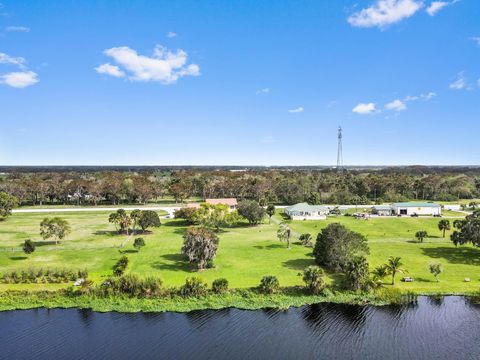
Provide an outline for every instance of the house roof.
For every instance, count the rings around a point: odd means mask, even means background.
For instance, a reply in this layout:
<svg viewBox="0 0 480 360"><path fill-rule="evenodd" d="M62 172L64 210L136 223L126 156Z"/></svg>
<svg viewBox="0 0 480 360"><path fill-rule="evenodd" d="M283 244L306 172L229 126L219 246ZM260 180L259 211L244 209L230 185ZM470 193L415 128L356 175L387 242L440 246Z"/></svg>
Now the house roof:
<svg viewBox="0 0 480 360"><path fill-rule="evenodd" d="M186 206L188 208L200 208L200 204L195 202L191 202L193 203L187 203Z"/></svg>
<svg viewBox="0 0 480 360"><path fill-rule="evenodd" d="M398 207L440 207L440 205L435 203L427 202L402 202L398 203L394 203L393 206Z"/></svg>
<svg viewBox="0 0 480 360"><path fill-rule="evenodd" d="M324 206L318 205L310 205L307 203L300 203L284 208L288 212L294 211L305 212L328 211L328 208Z"/></svg>
<svg viewBox="0 0 480 360"><path fill-rule="evenodd" d="M236 198L220 198L218 199L206 199L206 203L214 205L221 204L231 206L235 206L238 204Z"/></svg>
<svg viewBox="0 0 480 360"><path fill-rule="evenodd" d="M391 205L377 205L373 206L373 209L378 210L392 210L393 208L393 206Z"/></svg>

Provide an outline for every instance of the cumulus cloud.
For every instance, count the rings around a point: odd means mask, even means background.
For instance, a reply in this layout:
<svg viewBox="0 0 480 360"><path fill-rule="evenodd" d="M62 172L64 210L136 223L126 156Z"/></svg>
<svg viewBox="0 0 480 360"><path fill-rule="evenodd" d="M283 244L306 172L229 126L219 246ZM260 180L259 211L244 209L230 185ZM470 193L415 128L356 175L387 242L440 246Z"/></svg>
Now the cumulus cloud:
<svg viewBox="0 0 480 360"><path fill-rule="evenodd" d="M265 94L271 93L270 92L270 88L264 88L260 89L256 91L256 95Z"/></svg>
<svg viewBox="0 0 480 360"><path fill-rule="evenodd" d="M118 66L111 65L110 63L106 63L94 68L96 72L102 74L106 74L115 77L124 77L126 73L122 72Z"/></svg>
<svg viewBox="0 0 480 360"><path fill-rule="evenodd" d="M173 38L178 36L178 34L174 32L170 31L168 33L167 31L166 37L169 38Z"/></svg>
<svg viewBox="0 0 480 360"><path fill-rule="evenodd" d="M465 77L463 72L459 72L461 73L458 73L456 78L449 86L450 89L455 90L459 90L466 89L467 87L467 81Z"/></svg>
<svg viewBox="0 0 480 360"><path fill-rule="evenodd" d="M104 54L112 58L118 64L116 74L120 72L125 72L131 81L148 82L159 82L163 84L170 84L174 83L180 78L186 76L200 76L200 67L196 64L187 64L188 54L183 50L171 51L162 46L157 45L152 56L139 55L136 51L126 46L109 48L105 50ZM104 65L111 64L107 63L96 68L112 68ZM107 72L103 73L113 75Z"/></svg>
<svg viewBox="0 0 480 360"><path fill-rule="evenodd" d="M358 103L352 110L353 112L362 115L366 115L371 114L376 111L376 105L373 103Z"/></svg>
<svg viewBox="0 0 480 360"><path fill-rule="evenodd" d="M8 32L30 32L30 28L23 26L9 26L4 29Z"/></svg>
<svg viewBox="0 0 480 360"><path fill-rule="evenodd" d="M304 111L304 108L302 107L298 107L293 109L288 110L289 113L300 113Z"/></svg>
<svg viewBox="0 0 480 360"><path fill-rule="evenodd" d="M16 88L24 88L35 84L39 82L38 78L38 74L32 71L21 71L17 72L13 72L2 75L0 75L0 83Z"/></svg>
<svg viewBox="0 0 480 360"><path fill-rule="evenodd" d="M386 104L385 107L388 110L399 111L403 111L407 109L407 107L405 103L399 99L396 99L391 102Z"/></svg>
<svg viewBox="0 0 480 360"><path fill-rule="evenodd" d="M13 57L8 55L4 53L0 53L0 64L11 65L16 67L21 71L15 71L3 74L0 75L0 84L1 84L16 88L24 88L35 84L39 81L38 76L35 72L28 70L26 64L26 60L22 57Z"/></svg>
<svg viewBox="0 0 480 360"><path fill-rule="evenodd" d="M352 26L361 27L375 27L384 28L389 25L397 23L412 16L423 7L423 2L419 0L377 0L374 4L357 12L352 14L347 20Z"/></svg>

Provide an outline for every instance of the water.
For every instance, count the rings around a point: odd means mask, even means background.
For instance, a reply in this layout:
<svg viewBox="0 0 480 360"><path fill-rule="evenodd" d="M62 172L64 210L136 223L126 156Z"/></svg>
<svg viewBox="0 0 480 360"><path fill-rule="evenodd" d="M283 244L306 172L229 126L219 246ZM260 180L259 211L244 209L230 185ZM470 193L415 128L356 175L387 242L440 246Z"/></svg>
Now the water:
<svg viewBox="0 0 480 360"><path fill-rule="evenodd" d="M480 359L480 307L461 297L446 297L441 300L421 297L417 305L380 307L321 304L283 311L268 310L248 311L229 309L218 311L197 311L186 314L170 313L147 314L97 313L87 310L51 310L41 309L0 313L0 358L7 359L122 359L362 359Z"/></svg>

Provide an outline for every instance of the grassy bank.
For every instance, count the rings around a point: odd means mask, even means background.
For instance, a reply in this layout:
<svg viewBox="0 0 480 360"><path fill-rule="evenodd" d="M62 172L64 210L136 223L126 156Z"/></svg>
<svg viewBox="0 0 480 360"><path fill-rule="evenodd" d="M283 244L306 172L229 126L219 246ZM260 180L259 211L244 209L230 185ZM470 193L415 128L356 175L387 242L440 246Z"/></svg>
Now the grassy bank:
<svg viewBox="0 0 480 360"><path fill-rule="evenodd" d="M323 295L310 295L302 288L298 287L282 288L280 293L268 295L260 294L255 289L241 289L233 290L226 294L210 294L204 297L189 297L171 296L155 298L135 298L118 296L112 297L101 297L93 295L72 295L63 290L57 291L39 291L35 292L21 291L8 291L0 294L0 311L40 308L86 308L101 312L115 311L120 312L187 312L196 310L234 308L249 310L269 308L284 309L322 302L355 304L362 305L370 304L377 305L384 305L394 303L399 303L413 299L403 297L399 291L383 291L373 293L333 292L328 291Z"/></svg>
<svg viewBox="0 0 480 360"><path fill-rule="evenodd" d="M257 286L264 275L276 275L282 287L290 288L303 285L300 273L306 267L314 264L311 248L303 247L295 237L290 250L277 239L278 224L267 220L259 226L249 226L245 223L233 228L225 229L219 233L220 243L214 268L195 273L180 251L186 226L182 221L171 219L162 221L162 226L140 236L144 237L146 246L137 252L133 247L133 236L129 238L116 232L114 226L107 221L108 213L85 212L61 214L72 226L72 233L59 245L43 241L39 235L39 223L47 214L17 213L0 223L0 273L33 269L56 269L68 266L69 269L87 269L91 280L97 285L112 275L112 266L124 254L131 260L126 272L142 277L151 276L162 278L165 288L180 287L187 277L196 276L210 284L216 278L227 278L233 292L227 296L212 295L201 299L170 298L166 299L67 298L57 291L70 287L72 283L0 283L0 309L39 307L90 307L100 311L112 310L121 311L187 311L196 309L230 307L251 308L296 306L320 301L347 302L358 299L359 295L346 293L336 293L329 297L310 296L301 292L280 294L272 296L257 296L248 290ZM289 225L297 234L309 232L315 238L322 228L333 222L340 222L350 229L364 234L368 239L370 250L368 258L371 269L385 262L389 256L400 256L408 273L415 281L411 283L396 282L395 287L385 283L385 288L394 292L421 294L475 294L480 288L479 268L480 250L469 245L456 248L449 240L450 231L443 239L436 218L377 218L366 221L347 216L338 216L322 221L290 221ZM444 270L438 283L430 273L427 266L434 262L441 262ZM20 248L25 239L32 239L38 246L33 254L25 255ZM422 244L415 240L414 235L417 230L426 230L430 235ZM327 275L326 283L334 286L342 276ZM54 292L53 297L44 298L44 291ZM367 295L368 302L378 300L372 295ZM28 291L22 297L18 291ZM275 219L284 220L278 213ZM467 276L472 282L463 282Z"/></svg>

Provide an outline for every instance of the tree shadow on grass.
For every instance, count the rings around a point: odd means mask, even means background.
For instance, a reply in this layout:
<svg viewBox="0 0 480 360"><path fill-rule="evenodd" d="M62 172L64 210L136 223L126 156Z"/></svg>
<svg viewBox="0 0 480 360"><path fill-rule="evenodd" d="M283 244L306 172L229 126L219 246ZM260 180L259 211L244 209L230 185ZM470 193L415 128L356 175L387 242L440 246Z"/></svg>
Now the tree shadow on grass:
<svg viewBox="0 0 480 360"><path fill-rule="evenodd" d="M182 254L166 254L159 257L163 260L172 262L174 263L167 263L160 261L154 262L151 266L155 269L159 270L180 271L191 271L192 269L190 265Z"/></svg>
<svg viewBox="0 0 480 360"><path fill-rule="evenodd" d="M446 260L450 263L455 264L480 265L480 250L468 247L438 247L434 248L422 248L422 252L427 256L434 258L442 258Z"/></svg>
<svg viewBox="0 0 480 360"><path fill-rule="evenodd" d="M420 277L416 277L414 280L417 282L431 283L434 282L433 280L425 278Z"/></svg>
<svg viewBox="0 0 480 360"><path fill-rule="evenodd" d="M187 227L191 225L189 222L183 219L172 219L174 220L170 220L167 222L162 223L162 226L171 227Z"/></svg>
<svg viewBox="0 0 480 360"><path fill-rule="evenodd" d="M121 233L115 230L98 230L93 233L95 235L104 235L113 236L126 235L123 233Z"/></svg>
<svg viewBox="0 0 480 360"><path fill-rule="evenodd" d="M15 257L10 257L10 259L16 261L21 260L25 260L28 258L25 256L13 256Z"/></svg>
<svg viewBox="0 0 480 360"><path fill-rule="evenodd" d="M125 250L119 250L119 253L124 254L128 254L137 253L140 251L136 250L129 249Z"/></svg>
<svg viewBox="0 0 480 360"><path fill-rule="evenodd" d="M314 261L310 258L302 258L298 259L291 259L283 262L282 265L290 269L295 270L303 270L307 267L311 265L315 265Z"/></svg>
<svg viewBox="0 0 480 360"><path fill-rule="evenodd" d="M58 242L58 244L54 241L35 241L33 242L36 247L49 246L56 245L60 245L61 243L62 242ZM23 246L23 244L20 245Z"/></svg>
<svg viewBox="0 0 480 360"><path fill-rule="evenodd" d="M280 248L284 248L287 249L287 247L286 243L277 243L279 244L261 245L257 245L253 246L254 248L262 250L272 250Z"/></svg>

